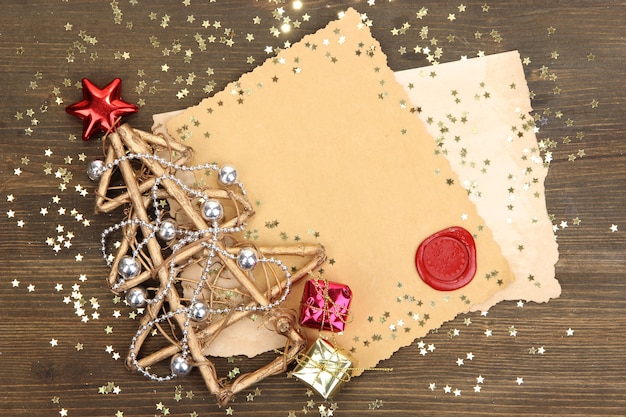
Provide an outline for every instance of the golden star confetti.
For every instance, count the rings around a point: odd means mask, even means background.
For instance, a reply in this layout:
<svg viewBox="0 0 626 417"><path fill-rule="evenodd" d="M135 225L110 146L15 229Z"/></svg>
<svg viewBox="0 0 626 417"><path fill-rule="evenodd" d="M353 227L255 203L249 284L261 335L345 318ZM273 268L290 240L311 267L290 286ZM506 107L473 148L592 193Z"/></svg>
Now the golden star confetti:
<svg viewBox="0 0 626 417"><path fill-rule="evenodd" d="M274 1L250 5L245 15L227 12L229 4L185 0L167 5L157 5L131 0L94 4L92 12L107 24L102 27L75 14L71 2L15 6L7 10L7 21L15 21L16 13L26 20L34 13L47 16L46 27L57 48L44 51L41 38L22 36L18 29L3 29L8 74L14 83L16 99L5 101L6 127L23 141L4 153L2 219L17 244L41 248L44 260L60 267L47 269L46 279L12 272L3 274L0 283L9 296L25 297L28 303L58 303L61 313L81 327L77 332L101 333L112 341L98 347L77 334L44 334L37 344L71 357L78 365L86 353L98 351L114 360L115 350L104 352L107 345L118 347L117 340L126 329L123 322L131 314L121 302L105 294L93 278L103 272L91 269L99 260L89 248L95 244L90 227L102 221L93 219L90 203L94 188L84 176L84 162L100 156L95 148L82 148L75 133L57 130L65 105L80 97L80 76L103 71L123 75L129 86L124 97L142 107L143 124L156 112L194 104L202 98L221 90L225 85L336 17L346 5L332 4L323 8L304 2ZM512 11L502 9L496 2L434 3L394 7L394 2L369 0L356 5L364 15L363 24L373 28L385 40L384 49L394 70L437 64L519 48L529 82L536 118L533 126L541 142L538 150L545 164L554 169L575 171L597 158L596 140L601 135L593 126L599 120L609 120L614 103L602 90L578 96L574 83L584 66L599 76L608 59L606 51L588 35L576 49L569 48L572 32L556 15L517 25ZM421 379L415 391L433 394L433 401L449 403L489 393L497 376L521 388L542 383L528 373L500 370L498 375L486 373L489 358L478 355L468 360L471 342L502 344L511 352L523 361L529 361L565 348L545 344L548 324L538 324L531 330L524 325L524 314L534 307L531 302L518 307L519 321L504 322L497 312L487 318L476 313L458 320L455 324L423 339L424 345L411 347L427 363L434 355L446 355L444 373L456 371L458 358L464 362L460 369L473 371L470 378ZM623 213L613 212L597 217L563 202L552 200L553 226L564 248L583 234L619 242ZM46 392L45 402L52 396L52 414L79 415L71 396L62 395L62 388L54 387L55 392ZM426 319L415 311L409 317L385 317L385 336L405 331ZM575 316L560 321L555 333L574 342L584 333ZM203 415L206 403L196 412L176 405L151 411L160 415ZM305 392L299 396L309 414L329 414L330 406L308 405ZM134 413L113 404L103 406L102 414L120 416ZM111 378L103 368L101 380L97 374L85 377L94 388ZM476 171L492 169L469 153L463 160L476 165ZM361 400L361 410L378 401L387 403L383 394ZM154 392L170 404L172 386ZM75 405L97 398L97 393L84 391ZM30 188L36 182L38 195L47 194L32 205ZM136 396L138 404L152 407L160 401ZM457 121L445 120L442 130L460 122L462 116L454 115ZM488 376L484 380L472 379L479 371ZM523 279L532 284L539 281L531 274ZM479 183L468 185L471 192L480 191ZM265 407L254 392L254 406ZM383 317L382 311L372 316L374 323ZM102 331L114 323L115 333ZM306 71L306 62L292 65ZM245 19L248 25L244 29L236 22ZM518 32L531 41L519 42ZM476 17L490 20L476 25ZM75 271L89 272L89 280ZM520 201L510 201L514 212ZM263 229L250 234L253 241ZM20 75L16 68L30 68ZM517 196L524 184L510 194ZM512 325L518 334L509 336ZM294 415L306 414L298 408ZM171 107L162 106L169 100Z"/></svg>

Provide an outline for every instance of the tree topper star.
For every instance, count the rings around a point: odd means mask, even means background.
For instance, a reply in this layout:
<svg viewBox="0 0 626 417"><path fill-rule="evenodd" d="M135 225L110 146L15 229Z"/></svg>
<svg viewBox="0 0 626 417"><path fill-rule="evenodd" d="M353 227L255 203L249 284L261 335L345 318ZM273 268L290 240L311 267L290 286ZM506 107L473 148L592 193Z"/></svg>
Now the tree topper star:
<svg viewBox="0 0 626 417"><path fill-rule="evenodd" d="M101 90L87 78L82 78L83 94L83 100L66 107L68 113L78 117L83 120L83 129L82 140L87 141L98 129L106 132L119 125L119 118L127 114L138 112L138 107L132 104L127 103L120 99L121 87L121 78L116 78Z"/></svg>

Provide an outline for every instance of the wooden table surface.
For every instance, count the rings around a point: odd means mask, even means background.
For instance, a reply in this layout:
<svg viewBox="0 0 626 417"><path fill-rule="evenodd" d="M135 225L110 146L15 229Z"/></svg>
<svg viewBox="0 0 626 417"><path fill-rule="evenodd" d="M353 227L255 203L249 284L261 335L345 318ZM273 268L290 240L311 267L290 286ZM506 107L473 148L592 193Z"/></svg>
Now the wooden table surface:
<svg viewBox="0 0 626 417"><path fill-rule="evenodd" d="M626 211L625 113L626 4L622 1L491 0L425 1L303 1L299 10L289 1L272 0L100 1L73 0L35 1L4 0L0 25L1 78L0 125L0 318L0 416L274 416L333 415L337 416L552 415L626 415ZM123 99L141 105L140 112L132 117L132 125L149 131L152 114L191 106L263 62L268 56L266 46L280 47L324 26L351 5L373 21L372 32L380 42L394 71L428 65L425 55L414 53L414 46L442 48L441 62L516 49L527 59L524 66L536 113L543 117L538 139L555 141L546 188L547 207L557 230L560 258L555 272L563 288L561 297L546 304L502 302L485 314L464 314L423 339L438 348L424 358L416 344L401 350L381 365L395 368L391 373L368 372L350 382L332 403L307 395L304 386L282 375L268 378L225 408L219 408L196 374L174 383L157 384L127 370L113 352L124 355L137 323L128 318L128 308L115 303L104 282L107 271L99 251L100 232L120 219L121 214L94 214L93 186L84 175L85 163L101 154L100 141L80 141L80 122L63 110L82 96L77 84L84 76L101 85L118 76L124 80ZM251 360L236 359L237 367L253 369L268 360L264 357ZM86 323L76 314L74 302L82 298ZM461 368L455 361L470 352L476 357ZM208 41L204 51L193 38L198 32ZM280 33L281 24L291 21L291 32ZM460 329L460 336L449 338L452 329ZM485 338L485 329L494 329L492 338Z"/></svg>

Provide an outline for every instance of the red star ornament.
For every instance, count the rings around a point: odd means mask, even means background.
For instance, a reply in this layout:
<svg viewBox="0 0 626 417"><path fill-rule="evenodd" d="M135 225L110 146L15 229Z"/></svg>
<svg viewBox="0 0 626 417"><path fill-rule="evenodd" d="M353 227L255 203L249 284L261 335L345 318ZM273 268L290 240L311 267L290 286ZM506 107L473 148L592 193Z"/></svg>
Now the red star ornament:
<svg viewBox="0 0 626 417"><path fill-rule="evenodd" d="M121 87L121 78L116 78L102 89L98 87L86 78L82 78L83 94L83 100L66 107L66 112L78 117L83 120L83 129L82 138L85 142L98 130L105 132L109 131L119 125L119 118L127 114L138 112L138 107L132 104L127 103L120 99Z"/></svg>

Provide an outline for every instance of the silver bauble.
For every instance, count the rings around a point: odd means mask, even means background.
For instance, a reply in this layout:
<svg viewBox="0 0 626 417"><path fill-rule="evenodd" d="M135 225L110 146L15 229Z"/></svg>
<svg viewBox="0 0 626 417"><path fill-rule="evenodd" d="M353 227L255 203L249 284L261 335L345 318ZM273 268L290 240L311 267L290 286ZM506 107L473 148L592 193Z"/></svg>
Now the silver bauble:
<svg viewBox="0 0 626 417"><path fill-rule="evenodd" d="M208 306L204 303L199 301L192 304L190 312L191 319L197 322L205 321L209 314L209 310Z"/></svg>
<svg viewBox="0 0 626 417"><path fill-rule="evenodd" d="M100 179L105 169L105 165L103 161L99 159L88 162L86 173L90 180L95 181Z"/></svg>
<svg viewBox="0 0 626 417"><path fill-rule="evenodd" d="M130 279L135 277L140 274L141 269L140 265L138 261L132 257L128 256L123 256L120 260L117 267L118 273L125 279Z"/></svg>
<svg viewBox="0 0 626 417"><path fill-rule="evenodd" d="M147 304L147 294L146 290L142 287L138 286L139 287L134 287L128 290L126 296L126 301L130 307L136 309L145 307Z"/></svg>
<svg viewBox="0 0 626 417"><path fill-rule="evenodd" d="M217 200L209 199L202 205L201 212L202 217L206 220L215 221L219 221L224 215L223 211L223 207L221 203Z"/></svg>
<svg viewBox="0 0 626 417"><path fill-rule="evenodd" d="M180 376L186 376L191 372L192 366L189 360L181 354L177 353L178 354L173 355L171 359L170 366L171 371L173 375Z"/></svg>
<svg viewBox="0 0 626 417"><path fill-rule="evenodd" d="M253 269L256 265L258 261L257 255L255 251L249 248L243 248L239 253L237 259L237 263L240 268L247 271Z"/></svg>
<svg viewBox="0 0 626 417"><path fill-rule="evenodd" d="M218 174L218 181L223 185L231 185L237 182L237 170L233 166L229 165L225 165L219 169Z"/></svg>
<svg viewBox="0 0 626 417"><path fill-rule="evenodd" d="M165 241L170 241L176 237L177 227L177 223L172 219L168 218L163 220L160 224L159 229L157 233L160 238Z"/></svg>

